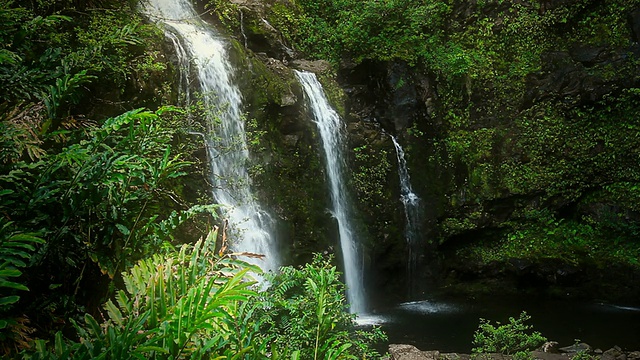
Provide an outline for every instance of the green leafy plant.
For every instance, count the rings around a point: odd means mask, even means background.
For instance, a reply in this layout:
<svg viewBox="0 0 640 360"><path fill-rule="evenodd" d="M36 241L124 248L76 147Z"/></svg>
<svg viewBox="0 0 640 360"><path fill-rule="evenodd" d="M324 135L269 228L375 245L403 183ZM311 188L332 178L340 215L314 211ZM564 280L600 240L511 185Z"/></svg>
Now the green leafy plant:
<svg viewBox="0 0 640 360"><path fill-rule="evenodd" d="M233 254L218 256L215 250L217 230L213 229L206 238L193 245L186 245L163 256L157 255L141 261L122 276L126 290L119 291L115 296L115 300L108 300L104 307L106 321L101 325L90 315L85 315L84 324L74 324L81 342L66 340L59 332L51 348L42 340L36 341L35 351L23 353L35 359L87 359L91 358L134 359L199 359L204 358L227 359L265 359L266 345L258 335L256 327L244 321L248 313L245 305L249 299L257 293L249 288L255 283L248 272L260 273L258 268L232 258Z"/></svg>
<svg viewBox="0 0 640 360"><path fill-rule="evenodd" d="M480 319L480 324L474 335L473 345L475 346L472 350L474 354L492 353L513 354L519 354L518 356L526 356L526 351L530 351L538 347L548 340L536 331L532 331L532 326L524 323L532 318L527 313L523 311L517 319L510 317L508 324L500 324L498 321L495 326L485 319Z"/></svg>
<svg viewBox="0 0 640 360"><path fill-rule="evenodd" d="M6 285L18 291L16 283L32 288L29 317L51 318L52 323L59 317L67 318L78 311L76 300L82 296L82 285L89 273L92 278L101 273L113 278L140 259L157 252L167 243L175 241L176 231L184 223L202 213L205 223L215 211L215 206L192 206L178 195L179 181L193 163L185 159L189 152L176 140L180 130L171 123L180 112L172 108L163 108L155 112L138 109L107 120L100 126L81 127L77 130L58 130L38 136L29 127L10 117L2 122L3 127L13 131L8 134L32 134L16 137L0 136L1 146L13 149L0 164L0 212L3 220L11 219L11 225L4 226L3 251L20 249L24 265L29 265L29 271L21 276L15 265L11 268L0 259ZM55 149L45 152L32 140L42 138L55 145ZM47 240L36 249L27 242L18 243L32 235ZM26 305L13 302L19 294L12 292L5 297L4 301L12 300L18 314L26 310ZM30 151L19 143L27 141L35 148ZM30 260L24 257L29 249ZM20 276L21 282L12 281Z"/></svg>
<svg viewBox="0 0 640 360"><path fill-rule="evenodd" d="M25 325L28 321L22 316L11 311L20 298L19 292L29 290L20 277L24 274L20 269L27 267L30 259L38 244L45 242L34 233L25 233L16 229L12 222L0 217L0 341L3 345L4 351L7 351L7 347L24 342L24 338L31 330ZM7 194L11 190L0 190L0 198Z"/></svg>
<svg viewBox="0 0 640 360"><path fill-rule="evenodd" d="M60 78L56 79L55 85L50 86L49 93L48 95L44 97L44 103L47 109L50 120L57 119L62 115L60 112L63 107L69 105L74 105L78 103L80 99L80 86L87 83L97 78L96 76L88 75L85 69L73 75L66 74ZM46 131L49 126L45 126L43 130Z"/></svg>
<svg viewBox="0 0 640 360"><path fill-rule="evenodd" d="M9 279L21 277L22 273L19 269L26 267L31 255L35 250L35 245L45 243L42 239L33 234L23 233L14 230L11 222L0 218L0 289L4 292L10 290L15 290L28 291L27 286ZM5 312L9 306L17 302L20 298L18 295L0 296L0 312ZM0 318L0 329L6 328L7 323ZM8 190L0 191L0 196L4 193L10 192Z"/></svg>
<svg viewBox="0 0 640 360"><path fill-rule="evenodd" d="M70 255L81 256L83 252L99 265L103 271L111 276L117 273L123 262L138 258L147 251L160 244L147 242L159 221L153 213L165 199L175 198L166 184L186 174L183 169L191 164L181 159L181 154L171 155L172 149L171 144L175 131L163 125L161 117L154 113L138 109L107 120L101 127L89 130L89 138L69 145L59 152L32 164L15 164L12 178L4 178L6 186L22 186L28 201L17 204L22 211L41 212L47 221L58 220L48 230L52 233L41 257L55 256L67 264ZM51 206L60 209L58 217L48 216Z"/></svg>
<svg viewBox="0 0 640 360"><path fill-rule="evenodd" d="M344 294L344 285L339 281L340 274L331 263L331 259L324 260L317 254L313 262L300 268L284 267L279 274L266 275L271 287L259 295L262 300L260 321L265 331L269 330L274 336L272 343L272 352L282 358L321 359L356 359L380 356L369 346L375 342L384 340L385 336L378 327L368 331L356 331L354 327L354 315L349 313Z"/></svg>

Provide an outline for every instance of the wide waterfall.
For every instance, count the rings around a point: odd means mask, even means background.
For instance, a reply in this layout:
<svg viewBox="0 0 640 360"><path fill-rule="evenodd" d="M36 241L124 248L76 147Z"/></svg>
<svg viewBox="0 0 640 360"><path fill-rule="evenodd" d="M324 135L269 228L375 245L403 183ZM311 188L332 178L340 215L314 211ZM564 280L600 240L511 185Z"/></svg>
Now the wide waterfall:
<svg viewBox="0 0 640 360"><path fill-rule="evenodd" d="M413 191L407 166L404 151L394 136L391 136L396 152L398 164L398 170L400 181L400 186L401 202L403 203L405 214L405 237L408 251L407 262L407 272L409 284L410 296L413 288L418 260L420 230L421 212L420 199Z"/></svg>
<svg viewBox="0 0 640 360"><path fill-rule="evenodd" d="M313 73L296 71L297 76L304 89L322 140L323 147L326 158L326 167L329 183L333 209L332 213L338 224L347 290L347 296L352 313L361 314L366 311L366 306L360 256L354 232L351 227L347 192L344 182L344 162L343 149L345 145L343 137L345 128L339 116L328 103L321 85Z"/></svg>
<svg viewBox="0 0 640 360"><path fill-rule="evenodd" d="M263 261L257 261L250 257L244 258L258 265L265 271L276 270L280 263L276 244L272 234L273 222L269 215L260 208L252 194L246 164L249 156L247 148L242 111L242 95L233 81L234 70L227 57L226 44L223 38L199 18L191 3L187 0L145 0L142 4L143 11L152 20L163 26L168 37L174 44L181 63L182 82L190 77L188 64L192 64L204 102L208 109L206 113L208 152L211 170L210 180L213 185L213 195L217 203L222 204L224 215L229 223L229 230L232 237L231 249L236 252L244 252L264 255Z"/></svg>

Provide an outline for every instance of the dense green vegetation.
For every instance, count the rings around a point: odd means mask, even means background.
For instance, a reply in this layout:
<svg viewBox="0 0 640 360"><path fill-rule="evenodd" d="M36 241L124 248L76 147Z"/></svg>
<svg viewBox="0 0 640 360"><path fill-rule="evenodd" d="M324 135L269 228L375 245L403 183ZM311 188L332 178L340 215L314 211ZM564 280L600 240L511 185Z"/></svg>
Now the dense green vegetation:
<svg viewBox="0 0 640 360"><path fill-rule="evenodd" d="M385 338L381 332L356 331L345 300L339 272L326 260L319 259L301 269L287 268L269 278L269 289L258 290L254 278L261 270L216 249L215 206L206 205L209 196L193 183L204 182L204 168L195 154L203 145L192 141L184 126L200 109L183 110L170 105L172 85L158 80L162 76L171 79L171 66L160 54L164 36L137 16L134 2L112 0L83 2L38 0L24 4L9 0L0 2L0 111L0 354L5 357L49 359L208 358L249 359L347 359L379 357L370 345ZM137 108L143 105L152 106L155 110Z"/></svg>
<svg viewBox="0 0 640 360"><path fill-rule="evenodd" d="M0 4L0 89L0 109L0 199L2 236L0 240L2 296L0 330L4 353L26 346L28 339L44 336L97 301L103 301L118 274L138 260L159 249L173 228L203 209L191 207L187 200L176 200L176 179L186 175L185 170L195 168L189 154L194 151L177 142L179 111L167 107L154 112L138 109L129 111L114 117L95 116L102 104L112 103L106 113L115 114L119 111L115 106L137 79L148 79L154 72L166 69L165 64L155 61L158 51L150 45L162 35L157 30L142 23L128 3L100 2L35 1L26 4L3 0Z"/></svg>
<svg viewBox="0 0 640 360"><path fill-rule="evenodd" d="M203 181L203 166L195 155L199 147L182 128L189 116L173 105L172 65L162 56L163 34L137 16L134 0L0 0L0 353L44 359L83 358L363 359L379 356L370 346L385 337L378 331L355 331L344 297L344 288L330 258L265 276L271 285L263 290L253 287L257 269L216 249L215 208L195 182ZM325 0L268 1L266 20L280 31L284 41L306 57L327 59L337 66L347 61L351 67L369 63L401 63L409 70L393 85L392 92L428 78L429 119L412 119L406 138L413 178L440 191L435 202L433 243L447 243L457 239L464 245L454 253L463 260L473 259L485 264L515 258L558 259L573 265L593 265L604 269L609 263L640 267L640 90L637 54L632 53L633 37L627 19L640 0L585 0L552 5L550 1L508 2L507 1ZM254 162L251 171L258 186L269 187L276 178L288 180L266 195L277 208L280 203L292 204L294 231L314 235L306 242L317 241L323 202L311 200L303 181L315 190L312 200L323 196L320 176L309 170L322 168L311 146L295 151L306 129L293 129L284 140L282 110L291 99L291 85L255 62L257 76L248 81L267 90L256 97L255 111L265 115L247 122L251 151L273 162L269 168ZM391 220L396 202L386 184L394 173L391 151L377 143L356 143L352 184L361 202L370 239L402 231ZM543 339L536 333L520 337L526 315L497 328L483 321L476 336L478 352L518 352ZM224 0L208 1L227 27L238 26L235 6ZM344 93L333 88L329 95L346 118L350 116L342 106Z"/></svg>
<svg viewBox="0 0 640 360"><path fill-rule="evenodd" d="M538 348L548 340L538 332L533 330L533 326L524 323L532 318L526 312L522 312L517 319L510 317L508 323L502 324L498 321L495 326L489 321L485 319L480 319L480 324L474 335L473 345L477 346L473 348L474 355L497 353L512 355L514 359L531 359L529 352Z"/></svg>
<svg viewBox="0 0 640 360"><path fill-rule="evenodd" d="M352 327L352 317L348 314L342 288L335 267L319 260L301 269L284 268L282 274L275 277L267 290L257 292L252 286L256 284L252 277L260 273L260 269L226 255L220 256L215 247L217 232L215 228L204 240L140 261L123 275L124 289L115 294L115 301L109 299L104 306L106 320L100 325L93 316L86 314L82 323L72 322L81 341L65 340L60 332L56 333L54 349L49 349L43 340L36 340L34 350L23 353L34 359L90 359L97 358L120 359L310 359L353 359L379 357L368 345L385 337L379 332L349 332Z"/></svg>

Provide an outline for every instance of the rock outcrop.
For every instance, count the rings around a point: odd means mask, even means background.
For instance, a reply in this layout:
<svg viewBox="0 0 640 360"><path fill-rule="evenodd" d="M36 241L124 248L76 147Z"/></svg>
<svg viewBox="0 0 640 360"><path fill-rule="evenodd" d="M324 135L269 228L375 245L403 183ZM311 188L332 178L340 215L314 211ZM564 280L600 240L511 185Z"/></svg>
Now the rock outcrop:
<svg viewBox="0 0 640 360"><path fill-rule="evenodd" d="M547 344L539 349L529 352L530 359L539 360L569 360L574 358L597 360L635 360L640 358L640 352L636 351L624 351L620 348L616 346L604 352L598 349L593 349L588 344L582 343L560 348L552 347L548 347ZM389 356L386 360L468 360L476 358L495 360L510 360L515 358L514 356L497 353L479 354L474 355L455 353L442 353L438 351L423 351L412 345L402 344L389 344Z"/></svg>

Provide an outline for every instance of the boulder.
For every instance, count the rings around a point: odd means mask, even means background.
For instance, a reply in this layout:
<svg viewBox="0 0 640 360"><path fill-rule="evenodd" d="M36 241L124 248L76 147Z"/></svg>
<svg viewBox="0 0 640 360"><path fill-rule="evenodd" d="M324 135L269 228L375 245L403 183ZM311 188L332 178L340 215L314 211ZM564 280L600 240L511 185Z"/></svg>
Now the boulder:
<svg viewBox="0 0 640 360"><path fill-rule="evenodd" d="M640 360L640 351L634 351L627 354L627 360Z"/></svg>
<svg viewBox="0 0 640 360"><path fill-rule="evenodd" d="M627 360L627 356L622 350L620 347L617 346L604 352L601 357L601 360Z"/></svg>
<svg viewBox="0 0 640 360"><path fill-rule="evenodd" d="M231 0L239 12L233 16L239 19L237 23L232 24L234 35L243 41L245 46L255 52L266 52L268 56L286 61L293 59L297 57L297 53L289 46L279 30L274 27L268 20L268 10L265 2L257 0Z"/></svg>
<svg viewBox="0 0 640 360"><path fill-rule="evenodd" d="M547 353L559 353L559 343L555 341L549 341L545 343L536 351Z"/></svg>
<svg viewBox="0 0 640 360"><path fill-rule="evenodd" d="M390 344L389 346L390 360L437 360L439 357L439 351L421 351L413 345L401 344Z"/></svg>
<svg viewBox="0 0 640 360"><path fill-rule="evenodd" d="M303 70L319 74L325 73L331 71L331 64L324 60L317 60L313 61L301 59L297 59L292 61L292 66L297 69Z"/></svg>
<svg viewBox="0 0 640 360"><path fill-rule="evenodd" d="M577 353L591 353L593 348L589 345L585 343L579 343L570 346L564 347L558 349L560 352L572 354Z"/></svg>
<svg viewBox="0 0 640 360"><path fill-rule="evenodd" d="M535 351L531 352L531 354L532 359L541 360L568 360L570 359L572 355L566 354L554 353L539 351Z"/></svg>

